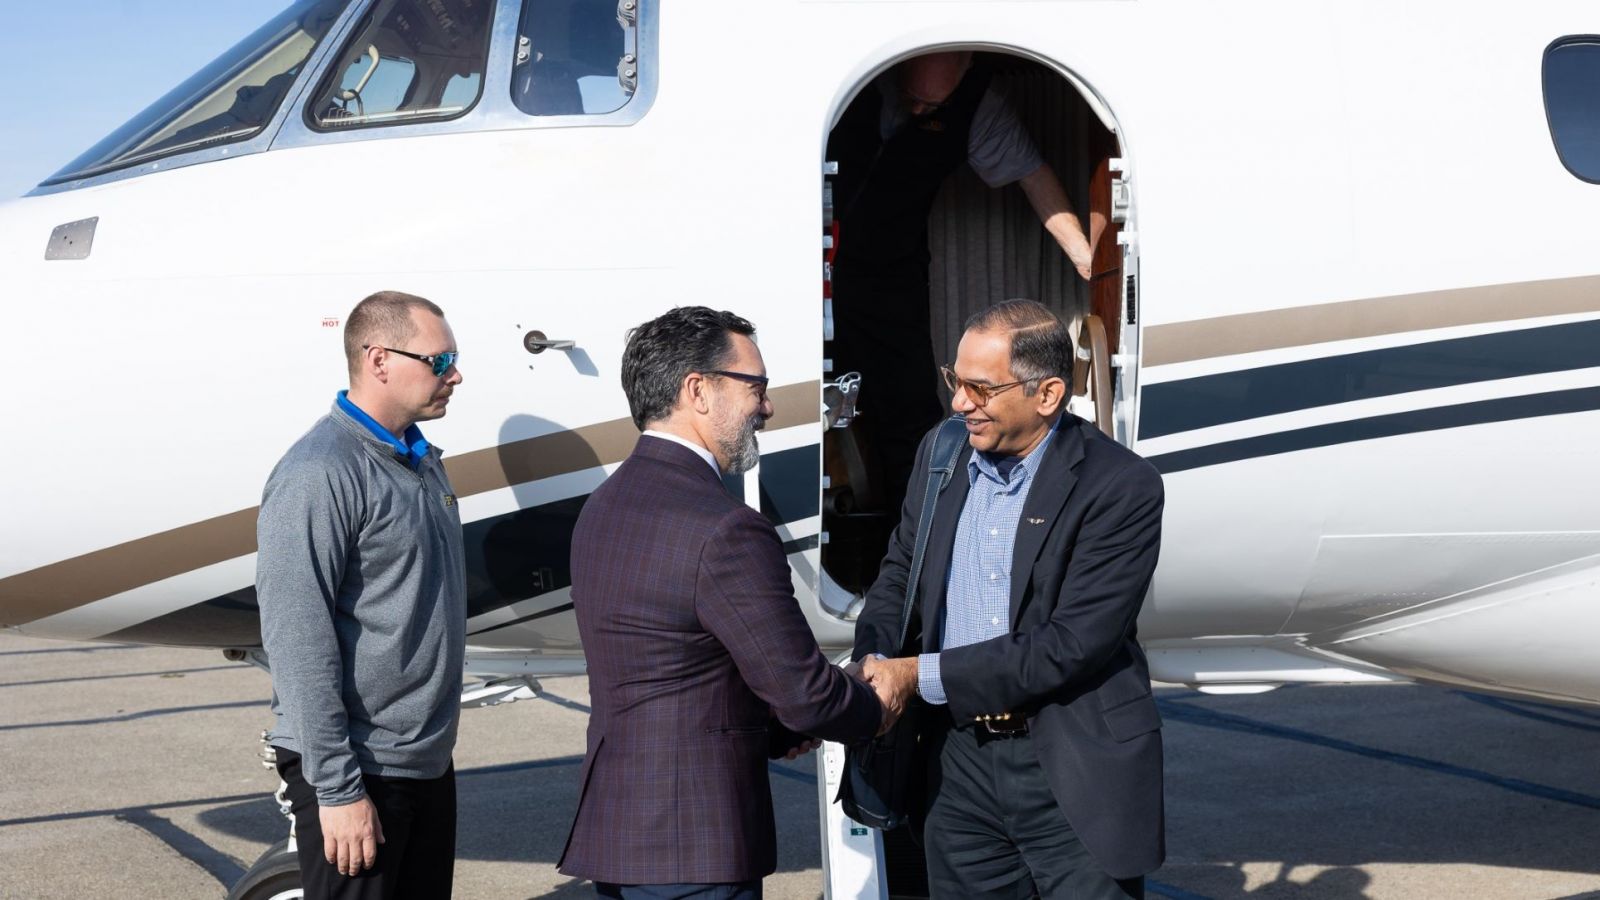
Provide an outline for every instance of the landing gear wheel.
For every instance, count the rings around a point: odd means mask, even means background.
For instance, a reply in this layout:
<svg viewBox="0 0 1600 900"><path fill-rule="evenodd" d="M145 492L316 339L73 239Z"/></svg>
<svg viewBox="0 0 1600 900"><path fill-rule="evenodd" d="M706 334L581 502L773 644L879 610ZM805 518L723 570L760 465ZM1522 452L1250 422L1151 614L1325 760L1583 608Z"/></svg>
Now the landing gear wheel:
<svg viewBox="0 0 1600 900"><path fill-rule="evenodd" d="M228 895L226 900L301 900L304 896L296 852L288 850L288 840L286 839L272 846L259 858L234 886Z"/></svg>

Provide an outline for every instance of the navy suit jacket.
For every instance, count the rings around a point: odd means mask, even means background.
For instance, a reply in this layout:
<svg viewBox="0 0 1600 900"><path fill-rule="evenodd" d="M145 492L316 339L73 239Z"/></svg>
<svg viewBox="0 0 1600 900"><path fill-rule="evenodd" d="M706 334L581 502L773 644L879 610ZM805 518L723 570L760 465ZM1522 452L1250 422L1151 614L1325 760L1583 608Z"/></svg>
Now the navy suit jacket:
<svg viewBox="0 0 1600 900"><path fill-rule="evenodd" d="M576 523L572 548L572 596L588 666L592 707L579 806L559 868L565 874L619 884L727 883L762 878L776 869L775 825L767 768L775 728L794 745L801 734L852 742L871 737L883 715L875 694L824 659L794 596L789 568L778 534L764 517L729 494L709 465L689 449L669 441L642 436L631 455L590 497Z"/></svg>
<svg viewBox="0 0 1600 900"><path fill-rule="evenodd" d="M1151 465L1079 418L1067 414L1045 450L1023 509L1012 557L1009 635L941 653L941 678L955 723L970 723L981 714L1025 713L1047 782L1075 832L1096 861L1115 878L1135 877L1156 869L1164 858L1161 722L1151 690L1146 659L1136 640L1136 619L1157 563L1163 498L1161 477ZM857 624L855 658L876 652L892 657L940 652L946 588L957 525L970 487L965 468L973 449L963 449L955 474L937 501L918 598L904 648L895 646L907 572L927 481L931 431L921 444L902 517Z"/></svg>

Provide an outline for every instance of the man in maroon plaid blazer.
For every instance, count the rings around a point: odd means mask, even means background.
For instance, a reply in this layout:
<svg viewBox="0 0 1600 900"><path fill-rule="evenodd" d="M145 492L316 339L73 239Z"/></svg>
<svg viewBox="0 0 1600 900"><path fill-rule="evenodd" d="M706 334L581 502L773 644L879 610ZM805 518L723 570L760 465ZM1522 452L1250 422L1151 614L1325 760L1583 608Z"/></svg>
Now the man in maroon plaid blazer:
<svg viewBox="0 0 1600 900"><path fill-rule="evenodd" d="M644 432L629 459L592 494L577 522L572 545L572 595L588 665L592 703L579 807L559 868L565 874L591 879L605 898L760 898L762 878L776 869L775 830L767 759L810 750L813 737L854 743L880 731L885 713L873 690L826 662L796 602L781 542L769 521L725 491L721 476L748 471L760 458L755 433L772 414L764 365L746 319L701 307L680 307L632 331L623 357L622 378L634 422Z"/></svg>

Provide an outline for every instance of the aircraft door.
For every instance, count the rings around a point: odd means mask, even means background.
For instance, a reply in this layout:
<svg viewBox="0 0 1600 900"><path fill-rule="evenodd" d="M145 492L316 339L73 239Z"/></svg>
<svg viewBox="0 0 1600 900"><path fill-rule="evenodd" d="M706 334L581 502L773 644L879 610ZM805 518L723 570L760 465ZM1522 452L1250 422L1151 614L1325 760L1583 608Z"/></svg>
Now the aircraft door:
<svg viewBox="0 0 1600 900"><path fill-rule="evenodd" d="M1107 131L1096 137L1095 166L1089 184L1090 209L1088 235L1093 251L1089 289L1089 308L1079 327L1078 358L1074 373L1074 393L1089 402L1076 410L1086 418L1091 418L1104 433L1126 444L1131 438L1131 405L1127 402L1120 370L1124 326L1135 322L1136 256L1132 231L1125 228L1130 208L1131 182L1126 160L1119 158L1115 133Z"/></svg>

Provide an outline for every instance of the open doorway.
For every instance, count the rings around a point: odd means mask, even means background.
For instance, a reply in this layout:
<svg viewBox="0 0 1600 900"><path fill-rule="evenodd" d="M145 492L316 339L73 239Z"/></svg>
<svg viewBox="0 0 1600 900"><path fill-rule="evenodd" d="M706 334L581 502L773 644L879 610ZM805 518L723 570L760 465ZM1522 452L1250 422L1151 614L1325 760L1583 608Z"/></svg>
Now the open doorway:
<svg viewBox="0 0 1600 900"><path fill-rule="evenodd" d="M908 403L907 393L933 392L937 399L919 399L934 416L949 414L949 394L932 370L917 384L849 377L860 350L841 351L854 329L894 330L897 341L928 341L936 365L953 361L964 322L978 310L1008 298L1038 299L1071 324L1079 347L1071 410L1117 436L1112 404L1119 387L1110 363L1121 342L1131 282L1118 236L1126 206L1116 199L1127 196L1112 165L1123 155L1118 136L1074 83L1054 67L1012 52L972 52L961 82L944 103L919 106L949 116L948 123L891 124L889 110L896 104L918 104L919 96L900 74L909 61L952 55L943 49L907 58L860 84L830 133L824 195L826 348L823 375L832 424L824 434L823 597L826 605L843 613L871 585L900 512L911 450L868 425L890 405ZM1056 237L1043 226L1037 205L1016 181L993 188L964 155L926 196L913 198L892 214L867 218L860 211L863 183L876 178L911 185L922 162L905 165L903 153L892 171L884 171L882 150L852 142L881 107L880 145L887 148L895 127L970 129L996 95L1009 108L1046 165L1053 170L1093 250L1088 279L1081 276ZM896 286L875 294L880 281L845 272L851 248L888 241L917 242L926 266L925 289L894 312L864 317L851 311L887 299ZM929 153L965 154L956 138L941 144L937 133L924 144Z"/></svg>

